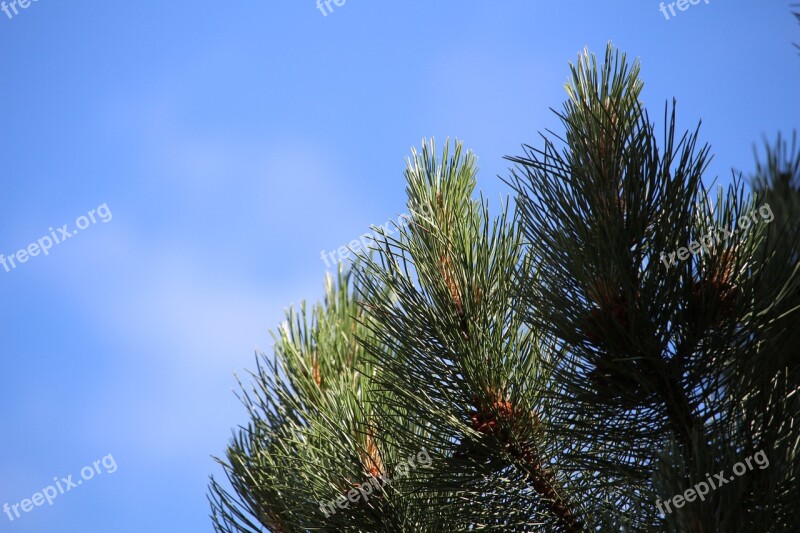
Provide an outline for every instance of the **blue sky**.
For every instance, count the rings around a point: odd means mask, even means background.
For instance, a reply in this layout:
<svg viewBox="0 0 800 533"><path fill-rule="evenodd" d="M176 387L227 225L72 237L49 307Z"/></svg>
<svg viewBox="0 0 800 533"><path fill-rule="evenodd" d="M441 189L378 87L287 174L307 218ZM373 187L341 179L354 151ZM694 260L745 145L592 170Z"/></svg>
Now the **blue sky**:
<svg viewBox="0 0 800 533"><path fill-rule="evenodd" d="M254 366L254 350L266 349L287 305L320 297L325 266L319 255L404 212L404 157L425 137L462 139L480 158L479 186L494 204L508 189L497 176L507 174L503 156L518 154L522 143L539 143L537 131L560 127L549 108L561 108L569 63L584 46L602 54L608 39L641 61L645 102L660 121L665 100L677 97L680 128L692 128L702 119L701 137L715 153L707 178L729 181L732 167L748 173L753 167L752 143L799 126L800 57L791 43L800 41L800 29L783 1L705 0L666 20L653 0L531 2L349 1L324 17L312 0L217 2L190 0L97 3L39 0L10 19L0 11L0 252L8 256L93 210L105 203L111 215L7 272L0 266L0 362L0 503L15 504L54 483L111 453L118 470L106 472L11 521L0 513L0 531L23 533L212 531L206 496L207 476L221 473L210 455L221 455L234 427L245 420L233 374Z"/></svg>

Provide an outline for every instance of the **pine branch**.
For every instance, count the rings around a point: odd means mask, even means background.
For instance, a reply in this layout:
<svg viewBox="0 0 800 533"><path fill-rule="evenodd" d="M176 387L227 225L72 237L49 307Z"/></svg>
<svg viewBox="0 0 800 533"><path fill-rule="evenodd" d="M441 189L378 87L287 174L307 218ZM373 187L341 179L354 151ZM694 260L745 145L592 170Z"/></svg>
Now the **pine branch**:
<svg viewBox="0 0 800 533"><path fill-rule="evenodd" d="M516 165L510 183L517 192L524 231L530 243L536 277L520 271L520 287L530 311L525 315L530 325L557 338L565 354L552 362L553 377L562 386L552 400L558 407L559 427L568 428L566 435L587 447L574 451L579 465L598 474L598 490L605 479L621 477L634 484L661 475L670 482L660 489L680 494L709 467L730 467L733 453L715 457L721 431L729 431L740 443L744 437L740 413L729 410L742 395L753 392L753 376L766 374L744 370L751 364L754 339L763 339L766 331L787 335L761 308L767 300L754 298L759 283L774 290L778 285L761 277L769 268L789 286L768 305L783 307L797 280L784 266L755 260L764 235L763 227L738 230L735 223L752 212L755 203L735 184L712 207L701 179L708 160L708 148L697 146L698 131L675 137L675 111L668 115L661 147L647 113L639 103L638 63L630 65L609 47L602 67L586 52L574 68L561 118L566 130L560 150L546 135L544 149L525 148L525 156L509 158ZM700 254L671 265L664 254L699 239L713 227L733 228L735 234ZM714 531L730 517L743 513L736 505L725 517L709 518L701 506L687 506L674 516L690 531ZM658 494L652 484L644 483L643 494L628 507L633 525L653 525L652 506ZM661 458L654 450L670 450ZM582 422L587 414L594 424Z"/></svg>
<svg viewBox="0 0 800 533"><path fill-rule="evenodd" d="M457 142L437 157L432 140L411 156L406 173L410 222L392 239L380 229L374 250L362 253L351 271L327 280L324 303L289 311L275 339L274 356L262 355L240 397L251 419L235 432L221 464L226 481L210 480L209 497L215 530L228 533L332 531L677 531L800 530L800 339L797 321L800 305L800 151L795 140L768 145L765 163L757 158L755 198L745 194L741 179L713 198L702 182L710 151L698 143L698 130L677 135L675 106L666 107L661 139L640 101L639 65L608 46L603 64L586 51L573 66L561 119L566 133L545 135L543 149L524 146L508 181L518 193L516 209L505 208L493 219L483 198L474 199L477 160ZM665 513L657 505L717 475L726 475L737 474L701 499ZM769 464L740 473L735 468L758 454ZM702 241L703 249L672 259L672 252ZM726 238L703 241L722 232Z"/></svg>
<svg viewBox="0 0 800 533"><path fill-rule="evenodd" d="M401 400L402 411L385 410L383 422L387 427L411 414L431 430L432 445L451 458L445 462L467 475L478 483L468 505L456 505L465 527L507 529L508 524L547 523L562 531L583 531L572 497L576 489L566 487L543 458L558 445L547 445L546 425L525 414L537 410L535 399L542 382L537 337L521 324L516 314L513 274L522 261L521 244L515 222L503 212L498 220L490 220L484 203L471 200L474 183L474 156L463 154L459 143L451 153L447 145L440 160L436 158L432 142L411 159L407 173L410 209L415 213L411 224L395 239L381 239L375 257L363 256L364 269L361 278L364 288L374 279L389 287L396 298L387 302L366 289L363 299L376 319L374 335L398 356L388 360L376 353L382 370L379 389L388 391ZM464 480L445 467L431 483L455 494L463 490ZM497 476L509 468L522 476L517 479ZM421 445L412 438L402 445L412 449ZM496 495L502 495L502 511L497 506ZM457 408L467 402L472 411ZM519 497L529 493L531 500Z"/></svg>

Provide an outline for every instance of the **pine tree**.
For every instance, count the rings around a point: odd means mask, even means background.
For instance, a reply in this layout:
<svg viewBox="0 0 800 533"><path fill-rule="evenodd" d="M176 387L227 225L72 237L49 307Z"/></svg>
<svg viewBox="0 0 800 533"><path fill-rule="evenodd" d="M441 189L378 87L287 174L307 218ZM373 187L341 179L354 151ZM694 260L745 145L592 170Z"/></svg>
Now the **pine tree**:
<svg viewBox="0 0 800 533"><path fill-rule="evenodd" d="M568 100L561 115L567 133L562 148L547 138L543 150L527 147L523 156L512 159L518 165L512 181L519 195L523 223L536 267L536 279L522 286L529 311L526 322L560 340L568 353L554 364L554 378L560 385L555 402L568 441L581 444L576 452L584 470L597 472L600 482L629 488L615 504L628 513L634 531L656 523L670 531L795 531L800 525L800 514L791 510L798 495L796 345L787 334L798 315L786 306L787 295L797 291L797 268L775 253L761 253L765 221L750 219L759 202L745 195L739 181L713 198L700 181L708 158L708 147L698 147L698 131L676 136L674 105L666 110L662 143L638 99L638 65L627 68L625 58L609 52L602 68L587 54L573 71ZM653 503L683 493L720 472L731 479L734 465L757 453L765 455L770 467L751 471L712 490L702 499L663 512L661 520L651 514ZM785 234L784 248L796 247L798 234ZM684 248L674 260L670 253Z"/></svg>
<svg viewBox="0 0 800 533"><path fill-rule="evenodd" d="M544 134L542 148L524 147L507 180L518 196L493 218L483 196L475 197L477 159L458 142L445 144L440 156L431 140L409 159L406 173L409 219L394 238L378 229L374 248L326 283L326 300L311 311L288 311L271 357L262 354L243 399L252 420L236 431L222 464L232 492L212 478L210 496L214 526L221 532L370 531L682 531L710 533L720 531L800 532L800 406L798 362L799 225L791 222L795 207L786 207L770 224L760 209L775 202L786 170L797 177L797 159L769 156L758 168L755 195L745 194L741 179L713 194L702 184L710 149L699 145L699 130L677 134L675 105L666 107L660 134L640 101L639 66L609 46L602 64L586 51L572 68L561 118L564 135Z"/></svg>
<svg viewBox="0 0 800 533"><path fill-rule="evenodd" d="M793 132L791 146L779 133L774 144L770 145L768 141L764 140L764 160L756 150L756 172L751 178L754 189L774 213L774 219L767 228L767 236L762 244L760 252L767 257L775 257L766 266L763 276L766 280L766 284L777 287L786 280L786 273L798 268L800 261L800 147L797 132ZM772 318L783 321L781 334L788 337L785 344L794 348L787 353L788 359L782 358L775 359L775 369L780 369L786 366L795 370L800 362L800 328L792 327L797 324L797 319L791 314L800 307L800 291L795 290L781 297L770 311Z"/></svg>

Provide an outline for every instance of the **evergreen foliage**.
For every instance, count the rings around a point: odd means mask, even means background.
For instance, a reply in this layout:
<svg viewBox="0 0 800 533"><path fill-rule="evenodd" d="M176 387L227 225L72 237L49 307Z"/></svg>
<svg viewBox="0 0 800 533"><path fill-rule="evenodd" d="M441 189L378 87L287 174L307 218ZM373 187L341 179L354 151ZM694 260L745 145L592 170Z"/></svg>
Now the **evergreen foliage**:
<svg viewBox="0 0 800 533"><path fill-rule="evenodd" d="M663 130L659 130L641 104L639 66L609 45L602 62L586 51L572 67L561 117L564 134L544 133L541 147L524 146L507 178L517 197L492 218L486 199L476 194L476 158L459 143L445 143L440 156L431 140L409 159L406 172L409 220L393 238L381 231L373 250L326 282L326 301L310 310L291 311L275 338L275 356L261 355L250 386L241 386L251 421L236 431L222 464L231 490L212 478L209 496L217 532L372 531L683 531L702 533L725 531L800 532L800 422L798 314L800 310L800 153L794 136L791 148L780 138L757 164L751 196L738 178L725 190L708 191L702 180L709 158L709 147L700 144L698 130L678 133L675 104L665 107ZM665 512L662 504L720 473L731 480L697 499ZM715 240L677 260L669 255L713 233ZM738 474L736 465L761 454L769 463ZM758 218L767 203L775 219Z"/></svg>

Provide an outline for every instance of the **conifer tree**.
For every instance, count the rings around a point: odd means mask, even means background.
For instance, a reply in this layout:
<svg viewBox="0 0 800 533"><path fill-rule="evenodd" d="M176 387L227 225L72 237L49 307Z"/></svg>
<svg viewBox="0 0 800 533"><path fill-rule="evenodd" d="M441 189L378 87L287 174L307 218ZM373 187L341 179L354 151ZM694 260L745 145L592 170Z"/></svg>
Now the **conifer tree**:
<svg viewBox="0 0 800 533"><path fill-rule="evenodd" d="M582 57L568 86L569 99L560 115L567 131L561 146L546 138L543 149L526 148L523 156L511 158L518 165L513 178L536 272L520 285L527 300L528 324L557 338L565 354L552 365L557 388L553 403L584 470L596 472L598 481L628 489L614 503L628 514L632 530L703 531L792 531L800 527L800 513L794 510L798 489L796 346L787 333L797 322L797 310L788 306L788 295L797 292L798 268L774 247L761 247L770 213L759 200L745 195L739 181L712 197L701 182L708 158L707 146L698 147L698 131L677 136L674 106L667 108L661 143L646 111L639 105L638 65L627 67L625 58L609 51L601 68L588 53ZM665 502L703 483L710 485L720 471L726 479L699 500L667 507ZM770 464L738 476L732 474L737 463L757 454ZM797 231L783 236L783 250L797 246Z"/></svg>
<svg viewBox="0 0 800 533"><path fill-rule="evenodd" d="M800 285L796 204L780 204L783 181L797 185L798 153L768 151L767 163L758 165L754 196L745 193L742 182L711 192L703 185L710 149L699 144L699 131L677 133L675 103L665 108L663 128L657 128L640 102L639 66L609 46L602 63L586 51L572 68L561 118L564 134L543 133L541 147L524 146L507 179L517 196L492 218L487 201L476 193L476 158L458 142L445 144L439 156L432 140L409 158L406 174L409 220L393 237L379 229L374 248L326 283L326 300L312 310L290 311L275 340L275 356L261 355L251 386L242 386L251 422L236 431L222 464L231 490L212 478L209 496L217 532L382 531L686 531L694 533L725 531L800 532L800 419L798 322Z"/></svg>

